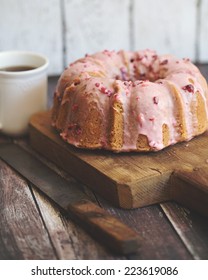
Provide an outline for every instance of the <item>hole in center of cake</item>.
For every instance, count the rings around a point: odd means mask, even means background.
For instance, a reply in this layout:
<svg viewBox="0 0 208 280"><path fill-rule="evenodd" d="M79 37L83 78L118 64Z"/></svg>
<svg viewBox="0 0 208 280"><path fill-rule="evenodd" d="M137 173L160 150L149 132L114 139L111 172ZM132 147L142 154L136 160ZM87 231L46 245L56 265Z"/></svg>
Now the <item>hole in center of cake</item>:
<svg viewBox="0 0 208 280"><path fill-rule="evenodd" d="M151 65L147 68L149 69L144 69L143 71L139 70L136 66L132 68L134 69L129 70L125 67L121 67L120 70L120 74L116 75L115 78L116 80L120 80L124 82L128 82L143 81L147 81L154 82L160 79L164 78L162 74L163 73L155 72L154 72L151 66Z"/></svg>

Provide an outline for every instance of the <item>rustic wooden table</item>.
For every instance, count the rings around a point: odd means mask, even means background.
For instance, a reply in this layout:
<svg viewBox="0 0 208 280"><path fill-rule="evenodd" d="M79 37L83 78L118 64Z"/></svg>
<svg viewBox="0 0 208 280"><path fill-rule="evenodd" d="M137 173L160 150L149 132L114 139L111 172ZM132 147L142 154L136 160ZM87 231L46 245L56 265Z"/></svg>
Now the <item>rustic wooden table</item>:
<svg viewBox="0 0 208 280"><path fill-rule="evenodd" d="M0 143L7 142L14 142L30 152L36 157L66 179L70 183L76 184L86 192L92 200L105 209L111 214L117 217L134 229L141 236L143 241L140 249L136 254L125 256L112 254L94 240L78 226L62 213L58 207L50 202L44 195L40 194L30 182L26 180L1 160L0 161L0 259L144 259L172 259L208 259L208 219L197 214L173 202L167 202L159 205L155 205L133 210L123 210L114 208L96 194L83 185L76 181L68 174L38 154L30 147L28 137L11 139L0 134ZM48 106L51 107L53 92L57 81L57 77L51 77L49 80L49 91ZM200 66L203 73L208 78L208 66Z"/></svg>

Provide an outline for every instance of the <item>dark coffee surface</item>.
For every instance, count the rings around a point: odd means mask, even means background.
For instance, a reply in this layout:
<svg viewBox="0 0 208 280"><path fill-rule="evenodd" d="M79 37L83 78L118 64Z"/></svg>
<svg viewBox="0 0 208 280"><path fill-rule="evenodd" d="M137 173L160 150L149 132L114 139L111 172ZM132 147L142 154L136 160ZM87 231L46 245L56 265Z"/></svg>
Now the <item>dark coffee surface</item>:
<svg viewBox="0 0 208 280"><path fill-rule="evenodd" d="M0 67L0 71L12 72L16 72L27 71L35 69L36 67L24 65L20 65L22 66L12 66L1 68Z"/></svg>

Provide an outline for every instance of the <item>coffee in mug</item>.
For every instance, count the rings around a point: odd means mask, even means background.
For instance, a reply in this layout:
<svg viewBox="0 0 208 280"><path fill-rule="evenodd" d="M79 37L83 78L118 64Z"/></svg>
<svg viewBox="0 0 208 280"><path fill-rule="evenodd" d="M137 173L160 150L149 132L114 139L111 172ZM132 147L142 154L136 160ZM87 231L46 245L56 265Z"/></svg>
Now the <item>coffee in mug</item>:
<svg viewBox="0 0 208 280"><path fill-rule="evenodd" d="M46 110L47 106L47 77L48 59L45 57L37 53L21 51L7 51L5 52L0 52L0 132L13 136L17 136L26 134L28 130L28 124L31 116L37 112Z"/></svg>

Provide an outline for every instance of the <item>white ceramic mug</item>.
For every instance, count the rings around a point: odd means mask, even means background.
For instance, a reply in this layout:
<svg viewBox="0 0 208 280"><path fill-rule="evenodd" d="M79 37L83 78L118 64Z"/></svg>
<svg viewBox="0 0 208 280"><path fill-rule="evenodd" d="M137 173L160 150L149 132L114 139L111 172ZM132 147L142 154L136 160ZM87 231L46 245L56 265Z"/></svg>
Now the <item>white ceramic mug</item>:
<svg viewBox="0 0 208 280"><path fill-rule="evenodd" d="M20 51L8 51L4 52L0 52L0 132L13 136L23 135L27 133L29 120L32 114L37 112L46 110L47 104L47 75L48 59L42 55L30 52ZM31 67L33 70L26 70L27 67Z"/></svg>

